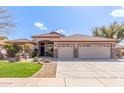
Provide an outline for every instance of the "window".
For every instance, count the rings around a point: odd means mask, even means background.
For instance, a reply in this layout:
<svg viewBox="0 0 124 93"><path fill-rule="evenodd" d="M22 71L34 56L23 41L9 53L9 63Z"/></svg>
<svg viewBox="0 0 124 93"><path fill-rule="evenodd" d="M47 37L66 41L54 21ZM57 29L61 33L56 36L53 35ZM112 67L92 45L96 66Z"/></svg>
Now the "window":
<svg viewBox="0 0 124 93"><path fill-rule="evenodd" d="M90 45L87 45L87 47L90 47Z"/></svg>
<svg viewBox="0 0 124 93"><path fill-rule="evenodd" d="M69 45L66 46L69 47Z"/></svg>

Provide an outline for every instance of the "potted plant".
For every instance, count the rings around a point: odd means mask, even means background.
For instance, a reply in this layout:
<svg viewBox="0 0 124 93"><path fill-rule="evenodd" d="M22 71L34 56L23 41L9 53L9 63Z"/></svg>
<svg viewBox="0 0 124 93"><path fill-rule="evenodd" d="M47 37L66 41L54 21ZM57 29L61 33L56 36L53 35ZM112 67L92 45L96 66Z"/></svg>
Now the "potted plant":
<svg viewBox="0 0 124 93"><path fill-rule="evenodd" d="M124 59L124 52L121 52L121 58Z"/></svg>

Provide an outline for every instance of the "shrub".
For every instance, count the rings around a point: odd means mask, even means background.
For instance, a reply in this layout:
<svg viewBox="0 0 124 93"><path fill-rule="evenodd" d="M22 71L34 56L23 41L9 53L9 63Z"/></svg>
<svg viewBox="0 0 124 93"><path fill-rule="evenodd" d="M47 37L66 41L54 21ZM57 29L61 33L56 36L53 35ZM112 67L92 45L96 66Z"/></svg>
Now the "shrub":
<svg viewBox="0 0 124 93"><path fill-rule="evenodd" d="M32 51L32 56L33 58L37 56L38 52L38 49L35 48L33 52Z"/></svg>
<svg viewBox="0 0 124 93"><path fill-rule="evenodd" d="M8 57L15 57L16 53L20 52L21 50L22 52L22 47L17 45L7 44L5 45L4 46L5 50L6 49Z"/></svg>
<svg viewBox="0 0 124 93"><path fill-rule="evenodd" d="M122 52L121 55L124 56L124 52Z"/></svg>
<svg viewBox="0 0 124 93"><path fill-rule="evenodd" d="M36 56L34 59L33 57L33 62L38 62L39 60Z"/></svg>
<svg viewBox="0 0 124 93"><path fill-rule="evenodd" d="M30 57L28 53L27 54L23 54L23 58L28 59Z"/></svg>
<svg viewBox="0 0 124 93"><path fill-rule="evenodd" d="M16 62L16 59L12 58L8 60L10 61L8 62L12 63Z"/></svg>

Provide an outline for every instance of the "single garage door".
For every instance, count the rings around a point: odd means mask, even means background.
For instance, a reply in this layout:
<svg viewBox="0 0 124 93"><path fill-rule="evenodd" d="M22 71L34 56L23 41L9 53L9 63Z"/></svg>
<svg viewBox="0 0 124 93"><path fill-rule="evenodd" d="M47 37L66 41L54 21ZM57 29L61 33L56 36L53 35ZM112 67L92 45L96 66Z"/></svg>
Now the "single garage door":
<svg viewBox="0 0 124 93"><path fill-rule="evenodd" d="M74 56L74 49L72 45L62 45L58 47L58 58L73 58Z"/></svg>
<svg viewBox="0 0 124 93"><path fill-rule="evenodd" d="M78 47L78 57L81 58L111 58L111 46L109 45L82 45Z"/></svg>

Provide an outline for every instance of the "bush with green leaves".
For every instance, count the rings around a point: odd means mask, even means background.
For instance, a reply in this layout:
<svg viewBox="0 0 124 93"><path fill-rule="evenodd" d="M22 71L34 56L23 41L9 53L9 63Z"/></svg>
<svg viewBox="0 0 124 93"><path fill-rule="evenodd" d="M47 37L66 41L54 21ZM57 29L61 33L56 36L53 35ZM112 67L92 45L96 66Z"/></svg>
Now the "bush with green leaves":
<svg viewBox="0 0 124 93"><path fill-rule="evenodd" d="M124 56L124 52L121 52L121 55Z"/></svg>
<svg viewBox="0 0 124 93"><path fill-rule="evenodd" d="M39 61L38 57L34 57L36 58L33 58L33 62L38 62Z"/></svg>
<svg viewBox="0 0 124 93"><path fill-rule="evenodd" d="M17 45L7 44L5 45L4 46L4 47L7 51L8 57L15 57L17 53L21 52L22 51L22 47Z"/></svg>
<svg viewBox="0 0 124 93"><path fill-rule="evenodd" d="M33 58L37 56L38 54L38 49L36 47L32 53L32 56Z"/></svg>

